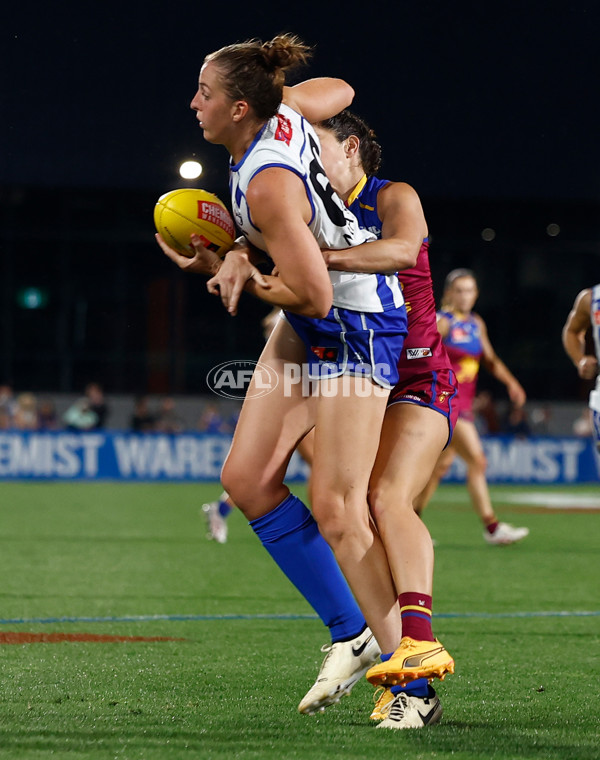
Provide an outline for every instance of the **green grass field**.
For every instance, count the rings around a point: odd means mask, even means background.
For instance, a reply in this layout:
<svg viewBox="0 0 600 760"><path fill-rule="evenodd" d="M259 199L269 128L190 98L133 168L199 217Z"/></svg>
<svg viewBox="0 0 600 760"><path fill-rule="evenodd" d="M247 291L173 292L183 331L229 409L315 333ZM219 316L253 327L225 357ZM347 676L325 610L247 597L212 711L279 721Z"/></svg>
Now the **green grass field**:
<svg viewBox="0 0 600 760"><path fill-rule="evenodd" d="M359 683L349 697L317 717L298 715L296 706L317 675L328 633L272 562L238 512L230 518L230 541L223 546L206 540L200 504L220 494L219 485L53 484L2 483L0 513L1 639L0 652L3 667L0 685L0 757L23 760L47 758L116 758L152 760L183 758L421 759L452 760L539 758L554 760L596 760L600 755L598 680L600 674L599 511L545 509L519 506L520 495L532 491L523 487L491 489L501 518L531 527L531 534L520 546L488 547L462 486L442 486L425 516L437 544L434 601L435 631L456 659L456 674L437 687L446 711L440 725L419 731L378 731L369 721L373 690L366 681ZM8 635L19 633L107 635L125 637L167 637L165 641L22 643ZM585 494L598 497L600 488L547 489L548 497L564 493L569 504Z"/></svg>

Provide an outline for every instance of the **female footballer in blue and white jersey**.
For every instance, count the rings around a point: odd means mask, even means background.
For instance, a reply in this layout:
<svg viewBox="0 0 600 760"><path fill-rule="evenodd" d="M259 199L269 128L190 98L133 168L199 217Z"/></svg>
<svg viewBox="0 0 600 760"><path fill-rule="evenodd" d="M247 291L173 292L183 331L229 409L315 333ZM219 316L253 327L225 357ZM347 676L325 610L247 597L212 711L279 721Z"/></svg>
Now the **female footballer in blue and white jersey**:
<svg viewBox="0 0 600 760"><path fill-rule="evenodd" d="M569 314L562 332L562 341L566 352L575 366L580 378L587 380L596 380L595 388L590 392L589 401L589 406L592 416L593 432L596 446L600 452L600 377L599 373L600 361L600 283L590 288L582 290L577 296ZM590 329L592 333L595 351L595 356L586 350L586 335Z"/></svg>
<svg viewBox="0 0 600 760"><path fill-rule="evenodd" d="M305 589L307 558L302 553L314 539L305 540L302 533L312 518L308 510L288 489L283 479L296 444L315 426L315 459L312 476L313 508L315 515L328 515L326 538L381 648L391 652L398 644L400 613L385 548L370 521L367 494L389 392L397 380L397 363L406 329L406 312L396 277L346 271L330 278L320 248L343 248L369 239L333 192L319 160L318 142L308 121L315 122L339 112L352 99L349 87L317 80L309 97L295 87L286 92L286 103L281 106L285 68L306 58L307 49L285 34L264 45L254 42L230 46L208 56L201 70L198 91L191 104L208 141L225 145L231 155L232 199L236 221L248 239L267 253L278 269L278 277L258 278L245 250L231 250L224 262L214 261L215 276L208 282L209 291L218 293L226 307L234 314L239 285L268 302L283 307L286 313L273 332L259 360L276 372L280 382L268 395L257 396L252 380L222 473L223 485L282 569L309 600L312 589ZM304 383L290 383L287 369L305 364L309 356L311 376L319 375L318 391L307 397ZM159 240L166 254L177 260L172 250ZM419 244L407 256L416 262ZM315 577L325 572L322 565L312 569ZM196 241L198 254L208 255Z"/></svg>

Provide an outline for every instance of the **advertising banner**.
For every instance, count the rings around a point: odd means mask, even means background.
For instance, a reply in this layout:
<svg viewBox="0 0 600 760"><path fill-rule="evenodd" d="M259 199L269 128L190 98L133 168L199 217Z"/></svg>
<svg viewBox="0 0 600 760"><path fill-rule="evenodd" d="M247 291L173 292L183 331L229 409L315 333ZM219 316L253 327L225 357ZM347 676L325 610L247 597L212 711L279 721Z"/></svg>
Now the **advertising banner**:
<svg viewBox="0 0 600 760"><path fill-rule="evenodd" d="M0 433L0 479L79 481L108 480L141 481L216 481L232 440L229 435L186 433L174 435L158 434L138 434L100 431L84 433L58 432L27 432L8 431ZM597 482L600 478L599 460L591 439L569 438L541 438L483 437L483 444L488 462L487 477L490 483L527 483L548 484ZM308 468L298 455L294 455L288 473L288 480L305 480ZM464 482L465 464L457 457L445 478L446 482Z"/></svg>

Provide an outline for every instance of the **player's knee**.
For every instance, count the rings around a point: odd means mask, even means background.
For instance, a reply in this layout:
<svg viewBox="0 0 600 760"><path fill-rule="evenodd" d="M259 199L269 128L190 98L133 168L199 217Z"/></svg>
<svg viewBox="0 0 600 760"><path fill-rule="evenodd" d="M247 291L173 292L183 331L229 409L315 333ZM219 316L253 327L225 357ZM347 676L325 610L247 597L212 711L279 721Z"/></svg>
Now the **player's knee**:
<svg viewBox="0 0 600 760"><path fill-rule="evenodd" d="M442 461L437 463L435 467L432 475L432 479L436 481L436 486L449 471L453 461Z"/></svg>
<svg viewBox="0 0 600 760"><path fill-rule="evenodd" d="M221 475L221 483L235 504L248 519L252 520L273 509L287 497L289 491L285 485L279 481L249 470L247 466L238 465L234 459L228 459L224 464Z"/></svg>
<svg viewBox="0 0 600 760"><path fill-rule="evenodd" d="M236 469L227 459L221 471L221 482L224 489L237 504L236 496L237 486Z"/></svg>
<svg viewBox="0 0 600 760"><path fill-rule="evenodd" d="M386 490L376 487L371 487L369 494L369 506L371 514L376 524L385 514L389 508L389 499L388 501Z"/></svg>
<svg viewBox="0 0 600 760"><path fill-rule="evenodd" d="M318 521L319 532L320 532L330 546L334 548L343 542L347 534L343 522L329 517L329 518Z"/></svg>
<svg viewBox="0 0 600 760"><path fill-rule="evenodd" d="M256 493L257 489L256 479L251 477L243 468L236 466L235 462L226 461L221 474L221 482L224 488L241 511L245 513L247 509L252 509L253 503L257 497Z"/></svg>
<svg viewBox="0 0 600 760"><path fill-rule="evenodd" d="M480 452L472 457L469 463L470 468L473 472L478 473L484 474L487 469L487 460L484 453Z"/></svg>
<svg viewBox="0 0 600 760"><path fill-rule="evenodd" d="M388 488L376 486L372 486L370 490L368 499L370 512L376 524L379 524L392 511L397 514L400 510L405 509L412 513L413 509L412 499L396 490L392 491Z"/></svg>
<svg viewBox="0 0 600 760"><path fill-rule="evenodd" d="M320 533L333 548L345 542L356 538L356 534L360 529L359 522L355 518L352 507L338 494L326 493L317 489L313 495L312 508L313 514L318 524Z"/></svg>

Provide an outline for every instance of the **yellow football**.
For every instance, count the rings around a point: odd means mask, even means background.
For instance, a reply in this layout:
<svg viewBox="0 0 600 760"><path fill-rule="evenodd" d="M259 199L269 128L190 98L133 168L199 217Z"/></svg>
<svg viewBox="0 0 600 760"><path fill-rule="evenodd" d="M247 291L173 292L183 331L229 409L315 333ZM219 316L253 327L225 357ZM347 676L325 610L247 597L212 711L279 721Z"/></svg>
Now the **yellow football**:
<svg viewBox="0 0 600 760"><path fill-rule="evenodd" d="M190 242L190 236L194 233L200 237L205 247L222 256L230 250L234 242L235 230L232 218L226 206L216 195L205 190L193 188L182 188L165 193L158 200L154 209L154 222L157 230L168 245L187 256L194 256L194 250Z"/></svg>

